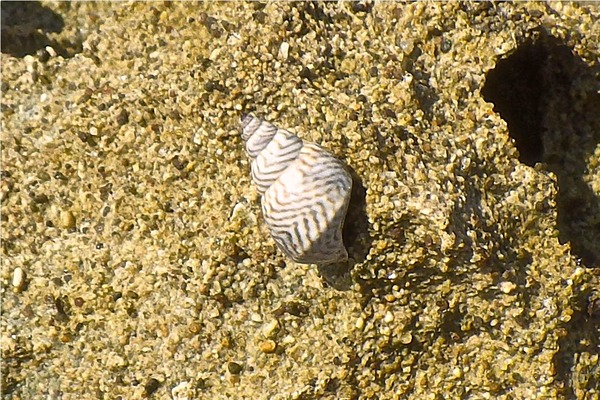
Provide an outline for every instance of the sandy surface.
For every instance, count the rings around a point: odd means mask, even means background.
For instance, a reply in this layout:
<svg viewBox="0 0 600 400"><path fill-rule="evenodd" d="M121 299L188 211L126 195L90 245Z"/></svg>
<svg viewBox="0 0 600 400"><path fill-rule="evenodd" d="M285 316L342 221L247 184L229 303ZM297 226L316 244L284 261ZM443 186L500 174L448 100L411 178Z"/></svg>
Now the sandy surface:
<svg viewBox="0 0 600 400"><path fill-rule="evenodd" d="M599 108L600 6L593 4L390 3L200 4L170 3L30 3L26 13L2 2L2 319L2 394L6 399L197 399L440 399L444 398L543 399L599 399L600 297L598 279L600 231L600 135ZM364 189L353 201L346 237L352 261L346 291L315 265L297 265L282 257L262 221L259 195L251 183L238 120L244 112L253 112L331 150L354 170Z"/></svg>

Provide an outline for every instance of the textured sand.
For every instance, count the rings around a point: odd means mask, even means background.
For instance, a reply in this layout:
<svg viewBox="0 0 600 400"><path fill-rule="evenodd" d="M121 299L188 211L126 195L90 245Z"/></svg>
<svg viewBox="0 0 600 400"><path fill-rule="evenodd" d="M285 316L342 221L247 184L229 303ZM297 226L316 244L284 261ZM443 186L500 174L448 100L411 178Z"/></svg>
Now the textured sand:
<svg viewBox="0 0 600 400"><path fill-rule="evenodd" d="M9 23L5 16L19 11L2 3L2 339L2 393L6 399L169 399L440 399L445 398L510 399L599 398L600 298L597 269L600 244L599 5L548 3L378 3L210 3L31 3L26 13ZM249 178L249 166L240 136L239 117L250 111L329 149L353 168L365 191L353 202L347 235L352 264L347 291L334 288L336 281L314 266L294 264L281 256L262 221L259 197ZM544 151L537 166L509 135L516 123L507 123L484 97L487 73L528 45L543 62L533 77L515 62L490 95L504 95L526 122L544 132ZM539 78L538 90L518 90Z"/></svg>

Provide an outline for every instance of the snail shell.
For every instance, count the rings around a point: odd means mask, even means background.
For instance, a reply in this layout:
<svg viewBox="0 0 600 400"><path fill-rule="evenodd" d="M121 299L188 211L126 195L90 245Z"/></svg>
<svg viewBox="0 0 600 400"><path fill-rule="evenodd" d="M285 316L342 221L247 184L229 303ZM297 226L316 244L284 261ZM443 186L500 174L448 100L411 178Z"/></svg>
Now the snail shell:
<svg viewBox="0 0 600 400"><path fill-rule="evenodd" d="M252 160L252 178L262 196L262 208L265 221L275 242L284 253L298 263L326 264L346 261L349 257L342 240L342 229L350 198L352 186L352 178L344 164L330 153L316 144L304 141L287 130L278 128L270 123L250 115L242 117L243 132L241 137L245 140L247 153Z"/></svg>

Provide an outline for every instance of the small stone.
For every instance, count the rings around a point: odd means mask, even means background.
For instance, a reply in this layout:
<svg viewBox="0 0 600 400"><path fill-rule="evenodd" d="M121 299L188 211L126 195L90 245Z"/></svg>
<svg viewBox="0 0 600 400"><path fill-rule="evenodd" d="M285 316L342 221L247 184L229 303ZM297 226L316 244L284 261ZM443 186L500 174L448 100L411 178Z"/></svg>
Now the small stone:
<svg viewBox="0 0 600 400"><path fill-rule="evenodd" d="M406 345L411 343L413 338L411 333L409 332L404 332L400 337L400 343L404 344Z"/></svg>
<svg viewBox="0 0 600 400"><path fill-rule="evenodd" d="M45 49L46 52L52 57L56 57L57 55L57 53L54 48L50 46L46 46Z"/></svg>
<svg viewBox="0 0 600 400"><path fill-rule="evenodd" d="M118 114L117 113L116 120L117 124L121 126L127 124L129 121L129 114L126 109L121 109Z"/></svg>
<svg viewBox="0 0 600 400"><path fill-rule="evenodd" d="M187 162L188 161L183 160L177 155L171 160L172 165L178 170L181 171L186 168Z"/></svg>
<svg viewBox="0 0 600 400"><path fill-rule="evenodd" d="M263 335L268 338L274 336L279 330L279 324L278 320L274 319L265 324L262 329Z"/></svg>
<svg viewBox="0 0 600 400"><path fill-rule="evenodd" d="M22 268L18 267L13 271L13 273L12 284L16 291L21 291L23 288L25 284L25 274Z"/></svg>
<svg viewBox="0 0 600 400"><path fill-rule="evenodd" d="M266 340L260 344L260 348L263 352L268 354L272 353L276 350L277 346L276 342L275 342L272 340Z"/></svg>
<svg viewBox="0 0 600 400"><path fill-rule="evenodd" d="M70 333L66 332L68 333L64 333L59 336L59 340L63 343L68 343L72 341L73 340L73 336Z"/></svg>
<svg viewBox="0 0 600 400"><path fill-rule="evenodd" d="M278 55L281 60L287 60L289 53L289 47L290 47L289 43L284 41L285 42L282 42L279 49L279 53Z"/></svg>
<svg viewBox="0 0 600 400"><path fill-rule="evenodd" d="M201 331L201 325L197 322L192 322L189 326L188 328L189 332L195 335L199 334Z"/></svg>
<svg viewBox="0 0 600 400"><path fill-rule="evenodd" d="M229 362L227 365L228 370L231 374L235 375L239 375L242 372L243 368L241 365L235 362Z"/></svg>
<svg viewBox="0 0 600 400"><path fill-rule="evenodd" d="M463 377L463 373L462 369L456 367L452 369L452 375L457 379L459 379Z"/></svg>
<svg viewBox="0 0 600 400"><path fill-rule="evenodd" d="M241 202L236 204L233 208L229 219L230 221L240 217L247 213L247 208L245 204Z"/></svg>
<svg viewBox="0 0 600 400"><path fill-rule="evenodd" d="M513 291L516 287L516 286L514 283L510 282L502 282L498 285L500 289L503 293L508 294Z"/></svg>
<svg viewBox="0 0 600 400"><path fill-rule="evenodd" d="M452 43L449 39L443 38L440 45L440 50L444 53L446 53L450 51L452 47Z"/></svg>
<svg viewBox="0 0 600 400"><path fill-rule="evenodd" d="M176 399L181 399L179 400L187 399L186 393L187 393L191 390L190 385L191 387L190 382L186 381L183 381L174 386L171 390L171 398Z"/></svg>
<svg viewBox="0 0 600 400"><path fill-rule="evenodd" d="M362 330L364 327L365 320L361 317L359 318L358 318L355 324L355 327L360 330Z"/></svg>
<svg viewBox="0 0 600 400"><path fill-rule="evenodd" d="M33 197L33 201L37 204L44 204L49 202L49 199L47 195L45 194L38 194L40 195L36 195Z"/></svg>
<svg viewBox="0 0 600 400"><path fill-rule="evenodd" d="M387 312L384 317L384 322L388 323L388 324L394 321L394 317L393 313L389 312Z"/></svg>
<svg viewBox="0 0 600 400"><path fill-rule="evenodd" d="M252 315L251 313L250 319L254 322L262 322L263 320L261 315L257 313L253 313Z"/></svg>
<svg viewBox="0 0 600 400"><path fill-rule="evenodd" d="M59 226L64 229L69 229L74 228L76 224L76 220L72 212L70 211L62 211L60 214L59 222Z"/></svg>
<svg viewBox="0 0 600 400"><path fill-rule="evenodd" d="M154 378L150 378L144 387L145 391L145 395L148 396L152 395L153 393L157 391L160 385L160 381Z"/></svg>

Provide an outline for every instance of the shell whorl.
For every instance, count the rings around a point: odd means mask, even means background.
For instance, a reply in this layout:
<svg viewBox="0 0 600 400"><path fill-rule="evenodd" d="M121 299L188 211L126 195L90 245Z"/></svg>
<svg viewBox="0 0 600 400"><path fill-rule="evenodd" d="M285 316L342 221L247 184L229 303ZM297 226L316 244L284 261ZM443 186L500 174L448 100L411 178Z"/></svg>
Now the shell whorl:
<svg viewBox="0 0 600 400"><path fill-rule="evenodd" d="M280 249L296 262L303 263L327 264L347 260L348 255L342 241L342 229L350 197L352 182L351 176L343 163L321 147L313 143L306 142L286 130L277 127L249 114L242 119L243 132L242 137L246 142L246 150L252 161L252 178L262 196L262 206L264 218L272 236Z"/></svg>
<svg viewBox="0 0 600 400"><path fill-rule="evenodd" d="M264 194L267 189L276 181L279 176L287 167L291 163L296 159L303 145L303 141L299 138L286 130L280 129L269 123L253 117L249 115L242 120L243 128L242 138L246 141L246 152L252 160L252 178L260 193Z"/></svg>

